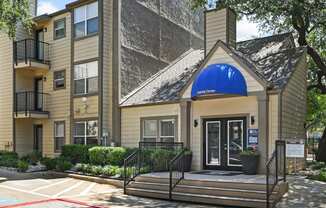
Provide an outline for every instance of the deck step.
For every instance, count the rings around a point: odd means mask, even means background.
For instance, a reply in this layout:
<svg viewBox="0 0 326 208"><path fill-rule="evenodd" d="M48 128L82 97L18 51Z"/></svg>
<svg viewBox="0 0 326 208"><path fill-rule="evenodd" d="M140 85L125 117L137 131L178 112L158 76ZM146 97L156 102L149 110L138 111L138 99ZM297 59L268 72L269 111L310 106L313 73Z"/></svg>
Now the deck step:
<svg viewBox="0 0 326 208"><path fill-rule="evenodd" d="M255 199L251 199L235 197L221 196L216 196L200 194L182 193L177 192L173 192L173 200L200 203L216 205L231 206L245 207L264 208L266 207L266 202L265 200ZM148 190L144 189L132 188L128 188L127 190L127 194L144 197L163 199L168 199L168 191Z"/></svg>
<svg viewBox="0 0 326 208"><path fill-rule="evenodd" d="M203 180L199 180L183 179L180 183L180 185L185 185L202 187L206 187L223 188L236 189L262 191L266 191L266 185L262 183L248 183L228 181L229 182L221 181ZM169 184L169 180L168 178L164 178L145 176L140 176L136 177L136 182L143 182L154 183ZM279 186L275 186L275 191L279 191Z"/></svg>
<svg viewBox="0 0 326 208"><path fill-rule="evenodd" d="M257 199L266 199L266 191L255 190L237 189L208 187L199 186L181 185L177 185L174 190L174 192L185 193L198 194L202 194L216 196L224 196L241 197ZM134 188L150 190L164 191L168 191L169 189L169 185L167 184L158 183L142 182L132 182L129 187ZM277 192L273 192L272 199L273 199L277 197Z"/></svg>

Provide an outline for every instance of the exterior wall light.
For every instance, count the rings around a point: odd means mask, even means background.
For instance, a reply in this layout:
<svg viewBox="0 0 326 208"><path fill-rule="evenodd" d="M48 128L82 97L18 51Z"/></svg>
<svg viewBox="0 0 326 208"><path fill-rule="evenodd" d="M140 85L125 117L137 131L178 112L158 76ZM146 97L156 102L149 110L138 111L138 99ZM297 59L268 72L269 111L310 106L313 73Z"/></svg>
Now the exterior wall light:
<svg viewBox="0 0 326 208"><path fill-rule="evenodd" d="M194 127L196 128L198 125L198 120L196 118L194 121Z"/></svg>
<svg viewBox="0 0 326 208"><path fill-rule="evenodd" d="M254 125L255 123L255 116L251 116L250 118L251 122L251 125Z"/></svg>

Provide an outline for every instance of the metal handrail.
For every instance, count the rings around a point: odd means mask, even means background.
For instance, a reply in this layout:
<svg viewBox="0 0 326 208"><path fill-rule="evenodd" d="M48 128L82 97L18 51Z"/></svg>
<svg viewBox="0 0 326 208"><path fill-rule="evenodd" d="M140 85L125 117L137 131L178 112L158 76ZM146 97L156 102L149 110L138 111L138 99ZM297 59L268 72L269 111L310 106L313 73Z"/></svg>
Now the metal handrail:
<svg viewBox="0 0 326 208"><path fill-rule="evenodd" d="M267 161L266 166L266 206L267 208L274 207L275 203L271 204L270 200L271 196L272 195L275 188L280 181L286 181L286 145L285 141L281 140L277 140L275 143L275 150L272 154L271 158ZM271 176L273 169L275 173L275 174L274 178L271 177L272 175ZM282 177L281 178L279 174L281 172ZM271 182L272 179L272 184Z"/></svg>
<svg viewBox="0 0 326 208"><path fill-rule="evenodd" d="M49 94L48 93L29 91L25 91L21 92L16 92L14 102L15 100L15 107L16 117L18 114L18 112L25 112L25 116L32 112L46 112L46 98Z"/></svg>
<svg viewBox="0 0 326 208"><path fill-rule="evenodd" d="M51 63L50 62L50 44L42 41L38 41L33 39L22 39L24 40L15 41L14 44L14 60L16 65L20 62L25 62L26 65L30 59L31 60L42 63L47 64Z"/></svg>
<svg viewBox="0 0 326 208"><path fill-rule="evenodd" d="M175 156L169 163L169 199L172 200L172 194L173 190L180 182L184 177L185 153L185 149L183 149L180 153ZM174 172L176 177L173 177Z"/></svg>
<svg viewBox="0 0 326 208"><path fill-rule="evenodd" d="M140 151L138 148L137 150L127 157L124 161L124 192L126 195L126 190L127 186L130 182L134 180L134 178L140 174ZM131 171L129 175L128 170L132 170Z"/></svg>

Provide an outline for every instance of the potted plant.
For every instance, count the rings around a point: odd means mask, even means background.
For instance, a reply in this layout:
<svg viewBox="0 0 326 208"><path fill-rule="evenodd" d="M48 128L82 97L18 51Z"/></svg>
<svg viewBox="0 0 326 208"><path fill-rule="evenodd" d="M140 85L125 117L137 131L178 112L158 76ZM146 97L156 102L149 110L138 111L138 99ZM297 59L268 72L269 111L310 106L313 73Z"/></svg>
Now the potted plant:
<svg viewBox="0 0 326 208"><path fill-rule="evenodd" d="M257 171L259 159L260 154L259 153L256 149L255 147L250 147L248 148L243 150L240 154L240 158L242 162L242 169L244 173L245 174L249 175L253 175L257 174Z"/></svg>
<svg viewBox="0 0 326 208"><path fill-rule="evenodd" d="M185 172L189 172L191 171L192 157L192 152L190 150L186 150L184 154L184 162L185 162L184 166L184 170Z"/></svg>

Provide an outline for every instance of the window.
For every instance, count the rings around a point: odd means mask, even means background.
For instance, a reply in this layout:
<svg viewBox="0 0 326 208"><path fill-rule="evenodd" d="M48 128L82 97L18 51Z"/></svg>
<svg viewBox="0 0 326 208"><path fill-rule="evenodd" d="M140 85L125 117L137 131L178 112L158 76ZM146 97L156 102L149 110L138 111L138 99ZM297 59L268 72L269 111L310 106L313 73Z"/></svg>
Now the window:
<svg viewBox="0 0 326 208"><path fill-rule="evenodd" d="M63 70L61 71L57 71L53 72L53 88L54 90L63 89L65 88L65 71Z"/></svg>
<svg viewBox="0 0 326 208"><path fill-rule="evenodd" d="M95 2L90 4L74 9L74 33L76 38L77 38L97 33L98 31L98 2Z"/></svg>
<svg viewBox="0 0 326 208"><path fill-rule="evenodd" d="M75 95L79 95L95 93L98 91L98 62L97 61L83 64L75 65L74 72L74 93Z"/></svg>
<svg viewBox="0 0 326 208"><path fill-rule="evenodd" d="M55 40L59 39L64 38L66 34L64 33L66 33L65 24L65 19L58 19L60 20L56 20L54 23L54 38Z"/></svg>
<svg viewBox="0 0 326 208"><path fill-rule="evenodd" d="M63 121L59 121L61 122L55 122L54 125L54 151L57 152L61 152L62 148L65 143L65 122Z"/></svg>
<svg viewBox="0 0 326 208"><path fill-rule="evenodd" d="M74 144L82 144L87 145L94 144L98 144L98 125L96 120L90 120L88 121L83 121L75 122L74 128Z"/></svg>
<svg viewBox="0 0 326 208"><path fill-rule="evenodd" d="M148 142L156 142L157 134L157 120L144 120L143 139L143 141Z"/></svg>
<svg viewBox="0 0 326 208"><path fill-rule="evenodd" d="M174 142L175 140L175 136L176 128L175 119L147 119L143 120L143 131L142 140L145 142Z"/></svg>
<svg viewBox="0 0 326 208"><path fill-rule="evenodd" d="M160 123L160 141L163 142L174 142L175 132L175 123L174 119L170 119L172 120L161 120Z"/></svg>

